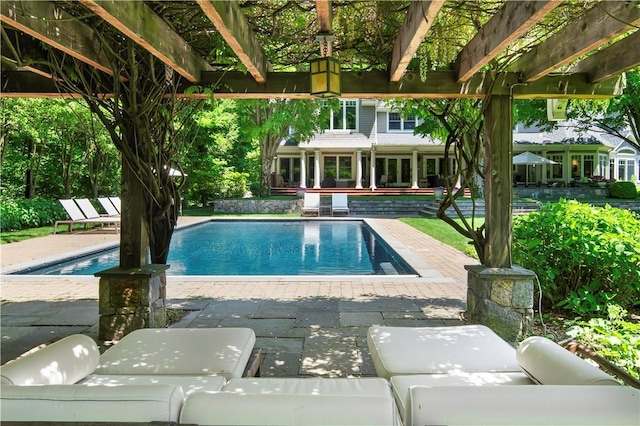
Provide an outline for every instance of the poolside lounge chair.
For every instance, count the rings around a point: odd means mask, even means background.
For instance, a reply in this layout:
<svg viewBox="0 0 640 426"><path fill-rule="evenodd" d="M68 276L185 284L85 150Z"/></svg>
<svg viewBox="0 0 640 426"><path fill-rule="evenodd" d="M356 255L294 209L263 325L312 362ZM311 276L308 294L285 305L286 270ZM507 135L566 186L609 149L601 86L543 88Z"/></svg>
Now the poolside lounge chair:
<svg viewBox="0 0 640 426"><path fill-rule="evenodd" d="M334 216L335 213L346 213L346 215L349 215L348 199L348 195L345 193L333 193L332 195L331 216Z"/></svg>
<svg viewBox="0 0 640 426"><path fill-rule="evenodd" d="M69 228L69 232L71 232L73 224L79 223L84 225L85 230L89 223L105 225L103 224L113 224L117 233L119 231L120 217L101 217L92 206L95 216L88 218L80 209L74 200L68 199L61 199L59 201L65 209L71 220L59 220L54 223L54 234L56 233L58 224L68 224Z"/></svg>
<svg viewBox="0 0 640 426"><path fill-rule="evenodd" d="M313 193L305 192L304 197L304 203L302 209L302 215L309 213L315 213L315 215L319 216L320 206L320 193Z"/></svg>
<svg viewBox="0 0 640 426"><path fill-rule="evenodd" d="M116 217L120 216L120 212L119 211L110 200L109 198L105 197L100 197L102 198L98 198L98 200L107 214L107 216Z"/></svg>
<svg viewBox="0 0 640 426"><path fill-rule="evenodd" d="M121 201L120 197L109 197L109 199L112 203L118 212L120 215L122 211L121 206Z"/></svg>

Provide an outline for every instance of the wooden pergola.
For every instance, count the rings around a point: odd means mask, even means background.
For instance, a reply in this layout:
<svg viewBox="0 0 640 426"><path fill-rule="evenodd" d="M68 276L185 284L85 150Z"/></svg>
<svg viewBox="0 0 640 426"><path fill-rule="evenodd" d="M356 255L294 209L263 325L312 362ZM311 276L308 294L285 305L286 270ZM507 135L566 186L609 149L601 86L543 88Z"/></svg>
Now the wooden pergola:
<svg viewBox="0 0 640 426"><path fill-rule="evenodd" d="M405 1L266 1L262 2L197 0L188 2L81 0L77 2L1 0L0 15L3 33L1 97L39 97L60 96L49 70L36 59L46 56L42 44L78 59L107 74L113 73L107 58L96 43L96 18L107 23L179 74L183 82L181 92L192 86L214 86L214 97L243 98L310 98L308 59L321 53L315 37L318 33L334 35L332 54L342 61L342 98L488 98L485 116L486 267L511 268L512 99L554 98L571 99L604 98L619 95L624 88L624 72L640 65L640 1L595 1L578 14L558 13L565 5L561 0L461 2L445 0ZM448 66L427 72L416 69L416 59L435 36L436 27L456 35L461 46ZM139 244L139 230L122 218L122 244ZM464 10L476 33L450 26L450 17ZM371 34L355 39L347 21L355 19ZM176 8L189 12L188 25L177 21ZM203 46L203 42L221 41L214 55ZM464 8L478 5L478 17ZM18 41L20 51L10 47L9 40ZM281 23L288 16L295 17L290 26Z"/></svg>

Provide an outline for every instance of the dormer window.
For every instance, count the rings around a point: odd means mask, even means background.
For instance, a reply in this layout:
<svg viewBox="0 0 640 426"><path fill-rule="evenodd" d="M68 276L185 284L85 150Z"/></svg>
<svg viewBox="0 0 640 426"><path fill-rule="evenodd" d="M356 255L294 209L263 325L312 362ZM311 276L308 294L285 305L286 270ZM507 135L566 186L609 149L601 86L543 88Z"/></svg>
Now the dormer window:
<svg viewBox="0 0 640 426"><path fill-rule="evenodd" d="M393 112L388 112L388 131L412 131L416 126L416 118L411 116L406 118L402 118L400 114Z"/></svg>
<svg viewBox="0 0 640 426"><path fill-rule="evenodd" d="M357 101L353 100L341 100L338 109L332 110L328 125L326 130L357 130L358 113L357 108Z"/></svg>

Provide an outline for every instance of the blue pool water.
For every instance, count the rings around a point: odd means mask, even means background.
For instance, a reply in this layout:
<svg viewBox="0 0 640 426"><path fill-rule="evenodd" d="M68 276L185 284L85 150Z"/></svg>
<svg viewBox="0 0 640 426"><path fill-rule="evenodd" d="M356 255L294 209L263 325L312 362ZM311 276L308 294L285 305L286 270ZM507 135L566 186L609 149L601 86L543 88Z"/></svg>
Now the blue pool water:
<svg viewBox="0 0 640 426"><path fill-rule="evenodd" d="M176 231L172 239L167 263L171 266L167 275L335 275L416 274L413 270L383 241L363 221L318 221L308 220L278 221L227 220L210 222ZM118 265L119 253L118 248L42 268L29 270L21 273L43 275L89 275Z"/></svg>

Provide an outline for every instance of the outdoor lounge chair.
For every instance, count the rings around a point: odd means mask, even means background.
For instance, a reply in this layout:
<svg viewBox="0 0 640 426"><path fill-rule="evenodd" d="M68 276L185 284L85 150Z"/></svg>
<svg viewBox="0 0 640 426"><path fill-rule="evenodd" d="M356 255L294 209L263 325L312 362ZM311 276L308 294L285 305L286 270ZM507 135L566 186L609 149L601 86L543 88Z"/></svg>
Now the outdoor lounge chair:
<svg viewBox="0 0 640 426"><path fill-rule="evenodd" d="M107 216L116 217L120 216L120 212L119 211L110 200L109 198L105 197L102 197L97 199L107 214Z"/></svg>
<svg viewBox="0 0 640 426"><path fill-rule="evenodd" d="M302 209L302 215L309 213L315 213L315 215L319 216L320 206L320 193L313 193L305 192L304 197L304 203Z"/></svg>
<svg viewBox="0 0 640 426"><path fill-rule="evenodd" d="M112 203L118 212L120 215L122 211L121 206L121 201L120 197L109 197L109 199Z"/></svg>
<svg viewBox="0 0 640 426"><path fill-rule="evenodd" d="M335 213L346 213L346 215L349 215L348 199L348 195L345 193L333 193L332 196L331 212L331 216L334 216Z"/></svg>
<svg viewBox="0 0 640 426"><path fill-rule="evenodd" d="M68 199L58 200L62 205L71 219L69 220L59 220L54 223L54 234L56 233L58 224L68 224L69 228L69 232L71 232L73 224L79 223L84 225L85 230L89 223L105 225L103 224L113 224L117 233L119 231L120 217L101 217L92 206L94 213L95 211L96 216L88 218L80 209L74 200Z"/></svg>

